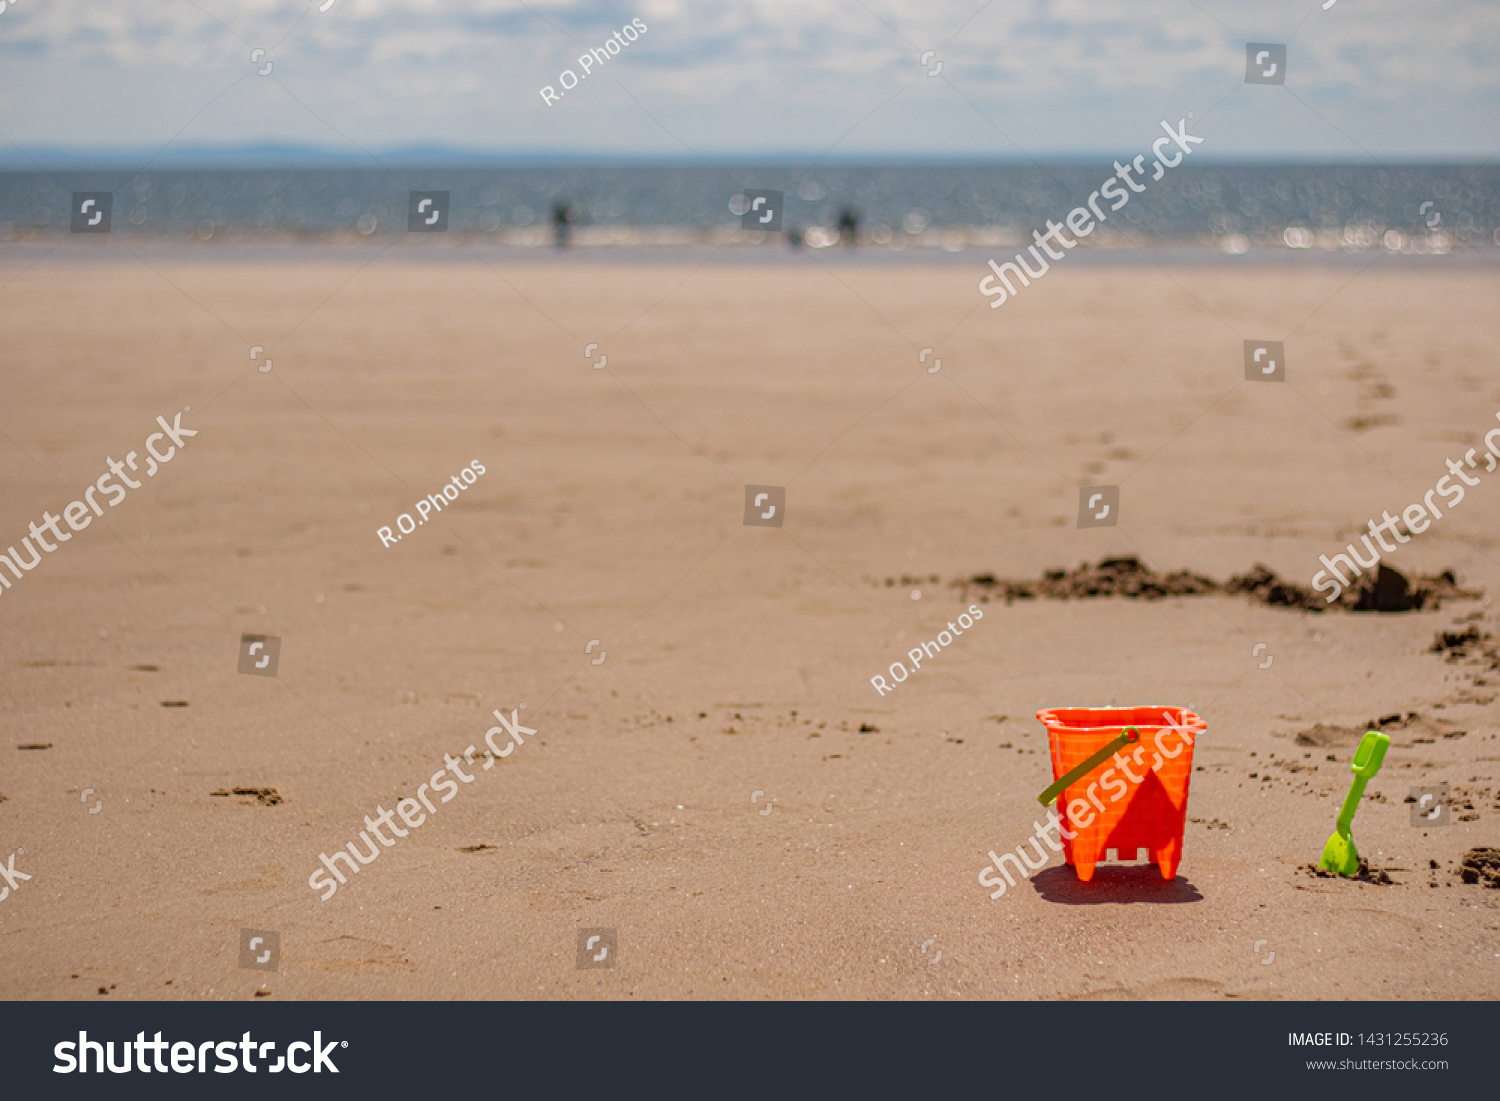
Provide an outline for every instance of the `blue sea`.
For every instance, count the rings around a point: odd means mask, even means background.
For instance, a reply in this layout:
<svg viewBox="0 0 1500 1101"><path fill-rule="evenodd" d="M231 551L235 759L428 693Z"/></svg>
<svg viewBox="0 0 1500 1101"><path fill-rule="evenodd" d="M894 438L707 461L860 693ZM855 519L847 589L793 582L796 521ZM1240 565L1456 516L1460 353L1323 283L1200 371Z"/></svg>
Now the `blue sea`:
<svg viewBox="0 0 1500 1101"><path fill-rule="evenodd" d="M1081 204L1114 169L1103 159L1097 164L1015 165L867 164L797 165L558 165L356 168L79 168L0 172L0 240L68 233L72 192L105 190L114 194L112 233L206 242L306 239L355 241L406 233L409 191L449 191L448 232L505 244L551 245L556 209L567 210L574 245L727 243L741 240L734 204L743 187L768 188L785 192L784 224L795 239L816 246L833 242L841 215L856 219L854 240L864 245L960 251L972 246L1009 244ZM1134 196L1113 221L1133 243L1217 245L1230 253L1263 246L1354 249L1380 246L1443 252L1496 243L1500 220L1500 167L1471 165L1197 165L1186 163Z"/></svg>

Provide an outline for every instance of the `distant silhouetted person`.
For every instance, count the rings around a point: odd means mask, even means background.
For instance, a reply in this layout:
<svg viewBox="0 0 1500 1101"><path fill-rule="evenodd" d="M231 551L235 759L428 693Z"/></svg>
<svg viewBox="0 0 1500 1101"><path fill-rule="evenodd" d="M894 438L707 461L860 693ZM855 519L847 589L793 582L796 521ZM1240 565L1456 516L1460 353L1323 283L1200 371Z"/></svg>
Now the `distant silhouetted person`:
<svg viewBox="0 0 1500 1101"><path fill-rule="evenodd" d="M554 236L556 248L566 248L570 243L572 223L577 220L577 209L569 202L558 202L553 205Z"/></svg>
<svg viewBox="0 0 1500 1101"><path fill-rule="evenodd" d="M786 229L786 238L789 245L795 249L801 249L804 237L802 229L796 225L790 226Z"/></svg>
<svg viewBox="0 0 1500 1101"><path fill-rule="evenodd" d="M856 244L859 224L859 214L854 208L845 206L841 211L837 223L841 240L845 246L850 246Z"/></svg>

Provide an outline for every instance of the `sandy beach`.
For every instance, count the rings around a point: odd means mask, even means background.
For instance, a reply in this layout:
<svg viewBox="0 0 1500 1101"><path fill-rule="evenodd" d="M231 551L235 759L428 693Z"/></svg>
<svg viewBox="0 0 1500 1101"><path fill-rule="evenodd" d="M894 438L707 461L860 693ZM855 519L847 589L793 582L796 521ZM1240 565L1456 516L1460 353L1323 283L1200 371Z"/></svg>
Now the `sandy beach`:
<svg viewBox="0 0 1500 1101"><path fill-rule="evenodd" d="M27 876L0 903L0 999L833 999L1492 999L1500 989L1500 891L1461 881L1464 853L1500 843L1500 659L1490 658L1500 580L1500 474L1478 470L1464 501L1384 559L1409 577L1448 570L1479 598L1401 614L1304 611L1233 595L1006 601L972 578L1024 579L1121 556L1222 581L1262 563L1299 587L1381 515L1414 503L1498 422L1494 266L1442 270L1372 253L1370 266L1061 265L998 311L977 292L985 261L873 265L789 252L778 264L531 262L467 254L437 264L370 247L250 263L216 247L165 257L111 243L106 263L67 240L52 252L0 253L4 331L0 551L68 504L175 415L191 431L172 458L0 594L0 862ZM1182 866L1169 883L1151 865L1106 866L1086 885L1058 857L994 901L977 876L1032 835L1052 773L1037 709L1071 704L1191 706L1208 724L1195 752ZM1392 746L1353 823L1358 850L1389 884L1311 875L1348 787L1352 737L1386 716ZM448 765L473 775L326 898L308 884L332 854ZM985 614L887 694L870 683L974 603ZM1246 382L1244 340L1285 342L1286 383ZM1079 487L1119 486L1118 526L1078 528ZM1413 826L1411 788L1446 783L1456 796L1443 826ZM745 524L746 485L786 488L783 527ZM245 633L280 639L274 677L238 672ZM579 929L613 929L615 968L578 967ZM278 933L276 971L240 966L242 929ZM494 711L536 732L483 768ZM1474 641L1433 653L1436 635L1473 629Z"/></svg>

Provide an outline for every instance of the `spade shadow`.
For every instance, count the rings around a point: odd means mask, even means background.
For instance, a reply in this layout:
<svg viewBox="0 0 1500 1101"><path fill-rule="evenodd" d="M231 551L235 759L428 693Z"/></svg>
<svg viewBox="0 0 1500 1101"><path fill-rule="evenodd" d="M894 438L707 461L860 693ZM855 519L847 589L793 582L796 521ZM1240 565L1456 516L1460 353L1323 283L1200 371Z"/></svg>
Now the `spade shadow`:
<svg viewBox="0 0 1500 1101"><path fill-rule="evenodd" d="M1073 867L1065 864L1048 868L1031 877L1029 882L1044 901L1071 905L1148 903L1175 904L1202 901L1204 897L1180 872L1173 880L1163 880L1155 864L1132 866L1097 866L1091 882L1080 881Z"/></svg>

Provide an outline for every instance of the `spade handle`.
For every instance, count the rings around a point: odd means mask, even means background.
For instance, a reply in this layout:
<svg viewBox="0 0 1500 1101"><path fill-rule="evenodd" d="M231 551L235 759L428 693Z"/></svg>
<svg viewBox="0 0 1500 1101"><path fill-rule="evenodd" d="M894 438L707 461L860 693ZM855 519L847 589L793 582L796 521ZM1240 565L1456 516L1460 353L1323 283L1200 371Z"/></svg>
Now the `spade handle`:
<svg viewBox="0 0 1500 1101"><path fill-rule="evenodd" d="M1344 802L1336 823L1337 832L1346 839L1351 836L1352 821L1367 782L1378 773L1390 741L1389 737L1372 729L1366 733L1362 739L1351 764L1355 779Z"/></svg>

